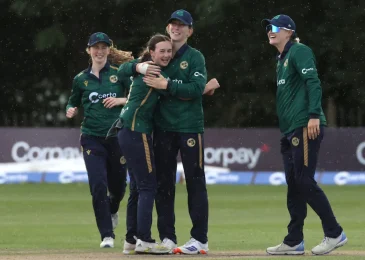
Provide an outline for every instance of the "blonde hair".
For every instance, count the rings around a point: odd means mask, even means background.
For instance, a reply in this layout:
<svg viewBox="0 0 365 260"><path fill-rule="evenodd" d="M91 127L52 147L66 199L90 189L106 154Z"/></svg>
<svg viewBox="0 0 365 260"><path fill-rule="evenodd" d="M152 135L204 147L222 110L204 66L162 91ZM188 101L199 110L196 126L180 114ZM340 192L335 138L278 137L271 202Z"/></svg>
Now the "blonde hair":
<svg viewBox="0 0 365 260"><path fill-rule="evenodd" d="M128 62L134 59L132 52L119 50L116 46L114 48L114 45L112 41L111 40L112 44L109 48L110 48L110 52L108 56L108 59L110 63L116 65L120 65L124 63ZM89 48L91 47L87 47L86 50L86 51L90 56L90 52ZM89 62L91 65L91 58Z"/></svg>
<svg viewBox="0 0 365 260"><path fill-rule="evenodd" d="M108 58L111 64L120 65L124 63L128 62L134 59L132 52L127 51L123 51L118 49L112 45L110 48L110 53L108 56Z"/></svg>
<svg viewBox="0 0 365 260"><path fill-rule="evenodd" d="M300 38L299 37L295 37L293 40L293 42L295 42L299 43L300 42Z"/></svg>

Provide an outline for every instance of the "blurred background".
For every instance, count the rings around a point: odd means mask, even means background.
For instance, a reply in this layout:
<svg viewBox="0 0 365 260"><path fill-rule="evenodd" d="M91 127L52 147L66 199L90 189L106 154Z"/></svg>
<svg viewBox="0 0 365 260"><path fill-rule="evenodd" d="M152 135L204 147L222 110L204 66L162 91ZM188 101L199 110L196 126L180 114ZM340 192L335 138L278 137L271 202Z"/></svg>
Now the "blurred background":
<svg viewBox="0 0 365 260"><path fill-rule="evenodd" d="M136 58L152 34L165 32L166 20L175 9L187 9L194 17L194 34L187 42L205 55L209 79L216 77L222 86L211 96L204 97L206 136L205 164L214 174L227 171L245 173L248 183L255 183L257 173L261 171L268 172L282 171L279 144L280 135L275 110L275 95L276 89L275 66L276 49L269 45L265 31L259 23L264 18L271 18L278 14L289 14L296 23L298 35L303 43L309 45L315 53L323 91L323 106L329 125L321 153L318 175L320 181L323 171L336 175L340 171L353 172L353 179L365 181L364 127L365 122L364 53L363 48L365 40L364 23L365 19L365 1L351 1L307 0L288 1L188 0L183 1L165 0L109 0L105 1L61 0L4 0L0 2L2 76L2 92L0 106L0 121L2 144L0 151L1 172L5 183L9 182L12 172L33 170L44 174L45 170L24 165L19 168L20 163L38 162L53 159L80 160L63 170L74 173L77 168L86 179L78 141L82 114L71 120L65 118L65 108L70 92L73 77L88 66L88 56L85 51L89 35L98 31L107 33L119 49L132 51ZM241 178L236 176L231 178L231 183ZM58 163L57 170L62 171ZM47 166L47 171L53 169Z"/></svg>

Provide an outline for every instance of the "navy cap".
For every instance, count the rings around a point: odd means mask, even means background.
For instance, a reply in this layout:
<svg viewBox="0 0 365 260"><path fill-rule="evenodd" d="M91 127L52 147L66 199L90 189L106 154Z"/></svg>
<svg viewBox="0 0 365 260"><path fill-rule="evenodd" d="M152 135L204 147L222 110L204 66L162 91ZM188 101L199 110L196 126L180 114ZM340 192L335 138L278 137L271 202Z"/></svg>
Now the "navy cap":
<svg viewBox="0 0 365 260"><path fill-rule="evenodd" d="M174 12L173 12L170 18L167 22L168 23L175 19L180 21L184 24L190 26L194 25L193 24L193 19L191 15L188 11L184 10L180 9L182 10L178 10Z"/></svg>
<svg viewBox="0 0 365 260"><path fill-rule="evenodd" d="M108 35L104 33L100 32L95 32L97 33L92 34L89 39L88 44L89 47L95 45L96 43L103 42L110 46L112 45L111 41Z"/></svg>
<svg viewBox="0 0 365 260"><path fill-rule="evenodd" d="M291 30L296 31L296 26L294 22L290 17L286 15L281 14L276 16L271 19L264 19L261 21L261 25L265 26L265 27L270 24L275 25L273 26L282 27Z"/></svg>

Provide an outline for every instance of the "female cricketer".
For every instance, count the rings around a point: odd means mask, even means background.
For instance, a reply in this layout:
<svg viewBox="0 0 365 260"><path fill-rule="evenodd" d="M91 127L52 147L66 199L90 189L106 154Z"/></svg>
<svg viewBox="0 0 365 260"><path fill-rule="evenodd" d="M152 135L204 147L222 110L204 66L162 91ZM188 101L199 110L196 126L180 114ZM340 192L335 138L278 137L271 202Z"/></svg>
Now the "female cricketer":
<svg viewBox="0 0 365 260"><path fill-rule="evenodd" d="M130 254L133 250L137 253L152 254L165 254L170 252L170 249L159 244L151 237L152 215L157 186L155 162L152 139L152 134L154 122L153 118L156 106L163 92L149 87L143 80L143 75L139 74L133 80L128 97L127 103L122 110L120 116L120 122L121 128L118 132L118 140L122 151L125 156L131 181L131 188L133 183L135 183L136 189L130 193L130 197L137 198L136 203L128 203L127 216L127 230L126 239L124 247L124 254ZM166 77L163 72L170 61L172 56L172 45L169 37L159 34L155 34L149 41L146 49L141 58L142 61L151 60L157 65L162 68L162 74ZM137 239L134 246L135 237Z"/></svg>
<svg viewBox="0 0 365 260"><path fill-rule="evenodd" d="M163 245L171 249L172 253L193 254L206 254L208 250L208 199L204 168L204 118L202 104L202 94L213 94L214 90L220 86L215 78L206 84L207 77L204 57L201 52L188 45L186 40L193 34L193 20L191 14L185 10L178 10L172 13L166 29L170 36L173 48L173 58L164 71L169 79L154 76L155 73L159 73L159 68L151 64L141 63L127 63L121 66L120 70L127 76L137 73L145 74L144 80L148 86L158 89L166 89L169 95L161 97L155 114L154 147L157 181L158 185L156 199L157 220L159 235ZM177 157L179 150L183 164L188 195L188 207L193 226L190 233L191 239L181 247L177 247L177 240L175 230L175 215L174 210Z"/></svg>
<svg viewBox="0 0 365 260"><path fill-rule="evenodd" d="M307 212L307 203L314 210L321 220L325 238L321 243L312 249L312 253L318 255L326 254L347 243L347 238L342 228L336 220L329 202L324 192L317 184L314 179L320 146L324 133L324 126L326 126L326 119L321 106L322 91L316 68L315 57L312 51L308 46L301 44L296 36L296 26L293 20L287 15L278 15L271 19L265 19L261 22L266 28L266 32L270 44L277 48L278 52L276 69L277 77L277 89L276 100L280 131L283 136L281 140L281 150L288 188L287 193L287 207L291 218L288 228L288 233L282 244L267 248L267 253L275 255L297 255L304 254L303 227Z"/></svg>
<svg viewBox="0 0 365 260"><path fill-rule="evenodd" d="M92 203L96 219L97 226L101 236L100 248L114 247L114 240L115 236L113 231L118 223L118 211L120 203L124 196L126 185L126 160L122 154L116 137L107 139L105 138L110 126L119 115L122 105L126 103L125 93L130 84L129 80L122 80L118 78L117 73L118 68L113 64L120 64L133 59L130 52L124 52L112 47L112 41L105 33L97 32L90 36L86 50L91 59L91 64L88 68L81 72L73 79L72 92L66 108L66 117L71 118L77 114L78 108L82 105L84 109L84 117L81 128L81 134L80 141L84 159L88 175L90 191L92 196Z"/></svg>

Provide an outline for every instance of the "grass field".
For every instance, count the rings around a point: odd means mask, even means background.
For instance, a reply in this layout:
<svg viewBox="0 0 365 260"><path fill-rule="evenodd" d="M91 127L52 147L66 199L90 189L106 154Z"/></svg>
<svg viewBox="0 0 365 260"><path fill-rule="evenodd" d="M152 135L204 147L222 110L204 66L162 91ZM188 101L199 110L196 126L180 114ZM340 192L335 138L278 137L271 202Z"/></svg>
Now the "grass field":
<svg viewBox="0 0 365 260"><path fill-rule="evenodd" d="M84 184L54 185L46 184L25 184L23 185L6 185L0 186L0 259L84 259L157 258L152 256L122 256L122 243L125 232L125 213L126 198L122 202L120 212L120 223L116 231L116 247L112 249L99 249L100 240L92 210L88 186ZM241 259L296 259L302 256L294 257L272 257L266 255L265 248L280 243L286 233L286 229L289 219L286 207L286 187L260 186L209 186L210 217L209 222L209 255L196 257L186 256L159 256L158 258L178 258ZM333 259L365 259L364 239L365 235L365 187L358 186L354 187L344 186L340 187L327 186L323 187L331 202L335 213L338 220L343 227L349 239L349 243L326 257ZM188 241L191 224L187 209L185 185L178 185L176 203L176 211L177 221L176 225L179 245ZM309 208L305 226L306 257L312 257L309 250L323 239L323 234L320 221L313 211ZM155 222L152 229L154 238L158 238Z"/></svg>

